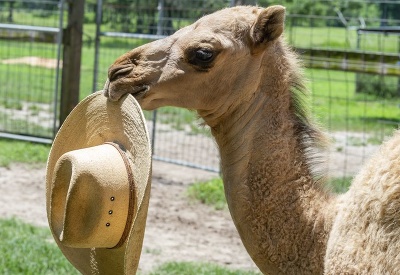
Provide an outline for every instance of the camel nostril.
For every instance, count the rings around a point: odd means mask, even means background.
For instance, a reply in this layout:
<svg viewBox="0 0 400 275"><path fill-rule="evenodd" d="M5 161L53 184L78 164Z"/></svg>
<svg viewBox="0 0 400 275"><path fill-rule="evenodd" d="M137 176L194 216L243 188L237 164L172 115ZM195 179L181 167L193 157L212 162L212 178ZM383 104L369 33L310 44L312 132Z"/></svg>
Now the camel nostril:
<svg viewBox="0 0 400 275"><path fill-rule="evenodd" d="M113 81L123 77L129 74L133 69L133 68L131 64L126 64L128 65L118 66L114 66L110 67L108 74L109 81Z"/></svg>

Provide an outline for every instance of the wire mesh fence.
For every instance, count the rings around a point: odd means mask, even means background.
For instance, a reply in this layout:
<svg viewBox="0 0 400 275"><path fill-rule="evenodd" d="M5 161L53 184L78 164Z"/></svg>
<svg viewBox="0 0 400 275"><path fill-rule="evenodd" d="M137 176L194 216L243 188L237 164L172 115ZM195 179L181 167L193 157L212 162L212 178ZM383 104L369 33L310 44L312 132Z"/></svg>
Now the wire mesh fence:
<svg viewBox="0 0 400 275"><path fill-rule="evenodd" d="M400 44L400 2L389 0L378 1L368 0L339 0L335 1L321 0L262 1L160 0L145 1L105 0L87 0L83 38L81 82L81 98L96 90L101 89L107 77L107 69L118 56L131 49L169 34L193 22L198 18L221 8L239 4L256 4L263 6L282 3L287 9L285 40L297 50L305 64L311 94L312 111L332 138L332 148L329 153L329 170L333 177L350 177L355 174L362 163L400 123L400 62L399 58ZM39 104L54 102L54 69L22 64L6 64L4 60L33 56L52 59L56 58L56 44L40 42L27 39L20 41L3 37L0 40L0 68L4 71L0 76L0 130L21 132L46 137L50 132L42 132L31 120ZM218 153L207 127L201 126L195 112L169 107L159 109L156 113L146 112L150 130L153 136L155 158L219 172ZM53 5L53 9L40 10L40 0L29 6L25 1L0 1L0 23L7 24L10 13L11 2L15 2L12 14L15 23L37 26L57 27L56 1L42 1L44 5ZM18 117L18 112L20 108L30 110L24 113L22 122L14 122ZM33 101L36 108L24 103ZM96 32L96 21L101 28Z"/></svg>
<svg viewBox="0 0 400 275"><path fill-rule="evenodd" d="M329 153L329 169L332 177L340 177L351 178L370 155L377 150L379 144L398 127L400 119L399 99L400 91L399 79L400 21L400 3L395 1L314 1L314 5L307 7L306 3L294 0L292 8L289 12L287 28L287 40L300 52L306 66L312 95L313 111L332 138L332 148Z"/></svg>
<svg viewBox="0 0 400 275"><path fill-rule="evenodd" d="M350 177L356 173L366 158L374 152L379 144L398 127L400 115L399 60L399 45L400 5L397 1L318 1L258 1L259 5L283 4L287 9L285 38L300 53L306 67L306 75L310 81L309 86L311 92L313 113L332 137L332 148L328 154L330 174L334 177ZM103 7L107 12L101 26L102 31L126 32L139 34L160 35L167 35L184 26L189 24L202 15L236 3L232 1L215 2L210 6L211 1L154 1L151 6L138 1L134 4L117 7L124 10L125 17L114 10L111 3L105 1ZM185 111L172 108L163 108L157 112L155 135L155 156L169 161L189 163L199 167L206 166L218 172L218 157L215 147L208 137L207 129L198 130L196 116ZM148 39L101 37L99 75L106 77L106 69L120 53L152 40ZM199 137L208 141L200 145ZM113 19L115 12L120 16ZM106 44L114 47L102 47ZM184 145L192 143L192 147Z"/></svg>
<svg viewBox="0 0 400 275"><path fill-rule="evenodd" d="M43 142L50 142L54 134L57 110L57 87L60 62L60 43L59 39L60 23L60 7L58 2L52 1L2 1L0 3L0 115L0 128L1 136L17 135Z"/></svg>
<svg viewBox="0 0 400 275"><path fill-rule="evenodd" d="M107 69L119 55L131 49L146 43L166 36L191 23L204 14L229 6L230 1L183 1L174 5L167 1L155 1L151 2L137 1L128 5L117 4L104 1L102 10L104 11L100 27L100 40L98 46L98 65L95 69L97 74L94 90L101 89L107 77ZM153 112L146 112L149 129L152 135L154 159L217 172L219 171L219 158L217 149L206 126L200 126L200 122L195 112L171 107L165 107Z"/></svg>

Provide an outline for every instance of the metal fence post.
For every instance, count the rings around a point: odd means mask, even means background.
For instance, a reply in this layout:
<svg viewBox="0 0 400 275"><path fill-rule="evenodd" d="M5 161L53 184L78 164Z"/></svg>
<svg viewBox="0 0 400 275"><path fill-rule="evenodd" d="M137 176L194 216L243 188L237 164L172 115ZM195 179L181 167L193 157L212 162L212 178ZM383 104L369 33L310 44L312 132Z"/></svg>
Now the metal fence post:
<svg viewBox="0 0 400 275"><path fill-rule="evenodd" d="M158 2L158 6L157 8L159 12L158 16L157 29L157 35L163 35L163 30L164 12L164 0L159 0Z"/></svg>
<svg viewBox="0 0 400 275"><path fill-rule="evenodd" d="M79 100L80 76L81 57L82 45L83 24L84 12L84 7L85 1L78 1L68 0L68 24L63 33L63 43L64 47L63 54L63 66L61 86L60 119L60 127L73 108L78 104Z"/></svg>
<svg viewBox="0 0 400 275"><path fill-rule="evenodd" d="M102 11L103 1L101 0L97 0L97 5L96 24L95 45L94 69L93 80L93 85L92 92L94 92L97 90L98 72L99 55L100 43L101 28L102 18Z"/></svg>
<svg viewBox="0 0 400 275"><path fill-rule="evenodd" d="M157 113L157 109L153 111L153 116L152 121L153 125L152 132L151 143L152 155L156 154L155 153L155 149L156 133L156 129Z"/></svg>
<svg viewBox="0 0 400 275"><path fill-rule="evenodd" d="M157 8L159 12L158 16L157 29L157 35L163 35L164 29L163 23L164 11L164 0L159 0L158 2L158 6ZM155 153L156 132L157 116L157 110L154 110L153 112L152 125L153 123L152 132L151 143L152 155L156 154Z"/></svg>
<svg viewBox="0 0 400 275"><path fill-rule="evenodd" d="M63 34L64 12L64 6L65 0L61 0L58 7L59 9L59 21L58 25L59 27L59 31L57 39L57 60L56 75L54 91L54 107L53 134L53 138L55 137L58 129L57 124L58 111L59 85L59 81L61 69L61 54L62 48Z"/></svg>

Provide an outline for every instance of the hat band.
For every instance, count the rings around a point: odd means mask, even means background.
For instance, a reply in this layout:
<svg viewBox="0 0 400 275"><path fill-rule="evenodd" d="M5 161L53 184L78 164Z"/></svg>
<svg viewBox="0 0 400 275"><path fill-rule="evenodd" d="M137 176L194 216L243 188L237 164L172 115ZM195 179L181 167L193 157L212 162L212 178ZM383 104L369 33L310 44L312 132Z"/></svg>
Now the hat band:
<svg viewBox="0 0 400 275"><path fill-rule="evenodd" d="M136 190L135 189L134 179L132 170L127 156L124 148L120 148L123 146L113 142L105 142L105 144L113 145L114 149L115 147L121 156L125 165L128 177L129 185L129 197L128 212L127 219L123 233L118 243L113 247L109 248L110 249L118 248L122 246L125 242L126 238L128 237L133 220L135 203L135 198L134 194Z"/></svg>

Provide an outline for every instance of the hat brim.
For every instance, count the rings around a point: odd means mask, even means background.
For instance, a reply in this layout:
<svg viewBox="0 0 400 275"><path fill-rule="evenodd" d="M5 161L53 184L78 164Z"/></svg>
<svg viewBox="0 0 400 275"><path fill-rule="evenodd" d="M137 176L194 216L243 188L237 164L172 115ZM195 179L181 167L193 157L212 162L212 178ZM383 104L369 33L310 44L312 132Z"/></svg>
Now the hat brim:
<svg viewBox="0 0 400 275"><path fill-rule="evenodd" d="M48 158L46 180L46 205L48 220L51 225L51 206L52 182L54 170L57 161L64 153L79 149L100 145L106 142L115 142L124 146L131 156L130 163L132 167L136 194L132 225L128 236L125 242L121 247L112 249L102 248L73 248L63 245L53 233L56 243L69 261L83 274L135 274L137 269L142 247L149 201L151 181L151 153L150 142L145 119L138 103L131 95L127 95L116 102L111 102L99 91L89 96L79 103L66 119L55 138Z"/></svg>

